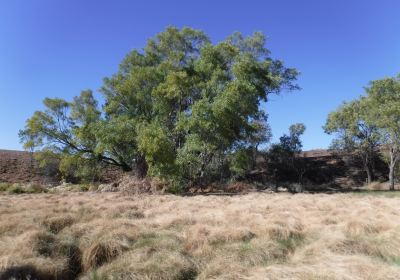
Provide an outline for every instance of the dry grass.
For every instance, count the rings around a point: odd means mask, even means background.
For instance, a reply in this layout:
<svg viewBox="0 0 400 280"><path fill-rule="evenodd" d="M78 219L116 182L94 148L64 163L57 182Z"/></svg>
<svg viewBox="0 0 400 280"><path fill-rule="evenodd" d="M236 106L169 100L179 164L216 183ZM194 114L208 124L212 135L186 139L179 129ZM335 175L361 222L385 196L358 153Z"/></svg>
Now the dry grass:
<svg viewBox="0 0 400 280"><path fill-rule="evenodd" d="M27 274L40 279L250 279L400 279L400 198L354 194L316 195L265 194L259 193L229 197L202 196L186 197L163 195L122 196L116 193L87 193L0 195L0 271L4 271L8 277Z"/></svg>

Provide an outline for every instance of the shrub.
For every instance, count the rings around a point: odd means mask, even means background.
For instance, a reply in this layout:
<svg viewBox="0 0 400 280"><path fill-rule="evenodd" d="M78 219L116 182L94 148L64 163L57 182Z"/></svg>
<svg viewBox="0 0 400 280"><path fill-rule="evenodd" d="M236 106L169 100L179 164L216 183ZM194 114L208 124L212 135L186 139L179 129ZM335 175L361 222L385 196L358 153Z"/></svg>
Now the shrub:
<svg viewBox="0 0 400 280"><path fill-rule="evenodd" d="M0 183L0 192L3 192L8 190L11 186L9 183Z"/></svg>
<svg viewBox="0 0 400 280"><path fill-rule="evenodd" d="M40 193L47 192L47 188L44 187L39 185L32 185L30 184L28 185L14 184L9 187L8 186L7 192L11 194L15 194L34 193Z"/></svg>
<svg viewBox="0 0 400 280"><path fill-rule="evenodd" d="M9 192L7 193L14 194L18 194L25 193L25 191L22 186L14 184L15 185L11 185L13 186L9 187L7 191Z"/></svg>

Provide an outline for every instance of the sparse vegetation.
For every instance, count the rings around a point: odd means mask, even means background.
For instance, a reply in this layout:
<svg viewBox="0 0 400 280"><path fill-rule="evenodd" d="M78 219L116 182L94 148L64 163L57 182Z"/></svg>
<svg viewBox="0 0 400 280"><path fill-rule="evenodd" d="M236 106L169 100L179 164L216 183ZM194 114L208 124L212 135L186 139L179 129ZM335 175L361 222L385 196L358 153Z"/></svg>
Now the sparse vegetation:
<svg viewBox="0 0 400 280"><path fill-rule="evenodd" d="M388 198L384 196L349 194L321 195L297 194L267 194L257 193L227 197L208 196L182 197L170 195L157 195L123 196L119 194L101 193L96 194L67 192L62 194L22 194L18 196L0 195L0 270L9 275L39 275L45 279L242 279L324 279L396 279L400 277L399 222L397 215L400 210L398 197Z"/></svg>

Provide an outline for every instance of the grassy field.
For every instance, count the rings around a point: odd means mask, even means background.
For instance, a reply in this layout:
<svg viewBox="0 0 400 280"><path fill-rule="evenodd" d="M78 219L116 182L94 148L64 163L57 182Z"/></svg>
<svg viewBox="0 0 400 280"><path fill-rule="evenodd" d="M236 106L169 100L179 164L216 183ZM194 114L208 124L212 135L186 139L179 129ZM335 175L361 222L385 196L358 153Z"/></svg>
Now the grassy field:
<svg viewBox="0 0 400 280"><path fill-rule="evenodd" d="M295 195L255 193L235 196L207 196L181 197L169 195L159 196L124 196L113 193L95 193L88 192L57 194L0 194L0 268L5 279L12 275L30 274L39 279L305 279L400 279L400 197L366 193L325 195L299 194Z"/></svg>

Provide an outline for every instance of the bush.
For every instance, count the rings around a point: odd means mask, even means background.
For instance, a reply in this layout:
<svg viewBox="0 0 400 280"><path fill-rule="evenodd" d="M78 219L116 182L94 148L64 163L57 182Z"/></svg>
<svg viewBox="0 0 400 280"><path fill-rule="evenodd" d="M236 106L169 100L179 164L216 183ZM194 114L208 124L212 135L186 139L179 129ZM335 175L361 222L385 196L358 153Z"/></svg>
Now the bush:
<svg viewBox="0 0 400 280"><path fill-rule="evenodd" d="M25 190L21 187L23 186L17 185L13 185L8 189L8 193L13 194L18 194L25 193Z"/></svg>
<svg viewBox="0 0 400 280"><path fill-rule="evenodd" d="M44 187L39 185L30 185L12 184L14 185L10 185L6 191L10 194L15 194L34 193L43 193L47 192L47 188Z"/></svg>
<svg viewBox="0 0 400 280"><path fill-rule="evenodd" d="M11 186L9 183L0 183L0 192L3 192L8 190Z"/></svg>
<svg viewBox="0 0 400 280"><path fill-rule="evenodd" d="M76 155L70 156L65 156L61 159L59 169L62 176L65 181L73 183L87 183L91 182L96 181L100 178L101 174L101 169L102 167L100 163L94 160L89 160Z"/></svg>

